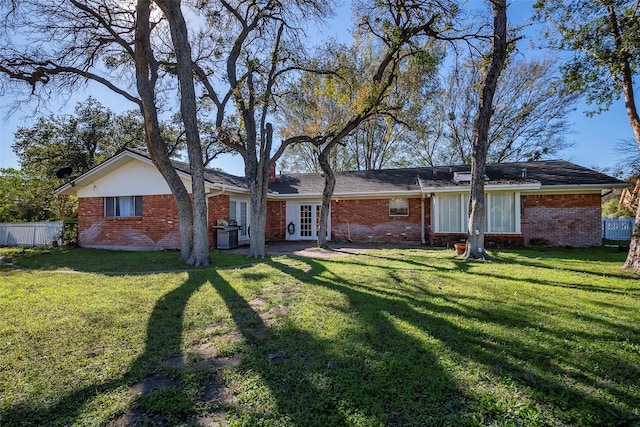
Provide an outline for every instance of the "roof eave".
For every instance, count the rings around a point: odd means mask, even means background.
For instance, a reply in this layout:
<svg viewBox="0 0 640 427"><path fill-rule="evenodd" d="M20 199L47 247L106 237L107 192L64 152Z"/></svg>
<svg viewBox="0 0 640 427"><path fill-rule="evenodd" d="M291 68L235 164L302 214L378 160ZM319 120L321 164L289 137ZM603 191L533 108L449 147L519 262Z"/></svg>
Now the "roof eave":
<svg viewBox="0 0 640 427"><path fill-rule="evenodd" d="M371 192L334 192L332 199L360 199L383 198L414 197L421 197L422 194L461 192L469 192L469 185L459 186L425 186L421 189L391 191ZM492 191L510 191L534 190L540 188L540 183L524 183L520 184L485 184L485 189ZM283 194L273 192L269 194L269 198L277 200L298 199L315 199L323 197L321 193Z"/></svg>
<svg viewBox="0 0 640 427"><path fill-rule="evenodd" d="M581 192L598 193L604 190L607 190L619 188L627 188L629 184L623 183L614 183L606 184L586 184L564 185L543 185L537 190L529 191L533 194L548 194L574 192Z"/></svg>
<svg viewBox="0 0 640 427"><path fill-rule="evenodd" d="M124 150L96 166L74 179L71 180L54 190L54 193L66 195L76 195L76 190L70 191L70 190L76 187L84 187L86 182L93 178L97 174L107 171L121 162L126 158L133 158L149 164L154 164L151 160L146 157L134 152L128 150Z"/></svg>

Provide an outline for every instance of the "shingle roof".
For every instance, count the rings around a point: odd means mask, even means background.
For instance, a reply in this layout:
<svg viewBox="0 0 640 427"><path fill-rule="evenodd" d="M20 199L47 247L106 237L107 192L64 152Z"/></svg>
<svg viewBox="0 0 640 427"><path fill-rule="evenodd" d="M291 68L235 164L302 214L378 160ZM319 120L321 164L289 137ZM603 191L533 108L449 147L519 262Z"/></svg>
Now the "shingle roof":
<svg viewBox="0 0 640 427"><path fill-rule="evenodd" d="M468 187L468 183L459 183L454 180L454 172L470 172L470 165L424 167L362 171L336 172L336 186L333 194L359 194L409 192L417 192L421 190L420 183L425 188L459 187L464 188ZM599 172L562 160L546 160L547 161L488 164L486 168L487 184L514 184L539 183L542 187L597 186L604 188L626 186L624 182ZM276 181L268 185L270 191L281 195L316 196L322 194L324 186L323 174L313 173L278 174ZM245 178L205 168L205 180L211 183L248 189ZM188 163L172 160L174 167L178 170L190 174L190 169ZM149 154L135 150L129 150L141 155L150 159Z"/></svg>
<svg viewBox="0 0 640 427"><path fill-rule="evenodd" d="M205 181L215 184L220 184L228 186L248 189L245 178L214 170L205 168ZM189 164L185 162L173 159L172 158L171 162L175 169L186 174L190 175L191 168ZM133 149L127 149L127 150L147 158L147 159L151 160L151 156L146 152Z"/></svg>
<svg viewBox="0 0 640 427"><path fill-rule="evenodd" d="M420 191L419 177L423 187L431 188L460 186L467 187L468 183L457 183L454 179L454 172L470 172L470 166L440 166L432 167L374 170L367 171L337 172L335 194ZM538 183L545 187L550 186L599 185L603 187L624 185L622 181L584 167L562 160L551 160L547 161L491 164L486 166L487 184L513 184ZM321 195L325 181L321 174L282 174L277 176L277 181L269 185L269 189L282 195ZM522 176L525 169L527 174Z"/></svg>
<svg viewBox="0 0 640 427"><path fill-rule="evenodd" d="M205 180L213 184L220 184L228 186L248 189L245 178L214 170L205 168L204 175ZM172 163L177 170L190 174L190 167L188 163L172 160Z"/></svg>

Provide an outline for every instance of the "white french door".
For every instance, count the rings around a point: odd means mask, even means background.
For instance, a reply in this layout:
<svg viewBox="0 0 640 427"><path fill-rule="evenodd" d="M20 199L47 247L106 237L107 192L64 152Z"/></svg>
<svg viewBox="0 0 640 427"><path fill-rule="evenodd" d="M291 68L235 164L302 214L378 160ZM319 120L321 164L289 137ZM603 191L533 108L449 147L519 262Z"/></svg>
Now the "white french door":
<svg viewBox="0 0 640 427"><path fill-rule="evenodd" d="M240 229L238 235L239 239L244 240L248 239L249 213L248 208L249 206L247 201L238 200L230 199L230 219L234 219L239 223Z"/></svg>
<svg viewBox="0 0 640 427"><path fill-rule="evenodd" d="M299 207L299 235L300 239L305 240L317 239L319 227L320 215L320 204L301 204Z"/></svg>

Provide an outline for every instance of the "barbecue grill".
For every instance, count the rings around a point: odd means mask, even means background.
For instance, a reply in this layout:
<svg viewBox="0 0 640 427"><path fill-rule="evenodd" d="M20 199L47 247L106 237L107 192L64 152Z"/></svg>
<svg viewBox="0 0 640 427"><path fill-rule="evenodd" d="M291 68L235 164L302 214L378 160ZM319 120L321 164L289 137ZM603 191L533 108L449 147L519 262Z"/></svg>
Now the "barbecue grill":
<svg viewBox="0 0 640 427"><path fill-rule="evenodd" d="M233 219L218 219L216 226L212 227L217 230L217 249L232 249L238 247L238 231L241 229L237 221Z"/></svg>

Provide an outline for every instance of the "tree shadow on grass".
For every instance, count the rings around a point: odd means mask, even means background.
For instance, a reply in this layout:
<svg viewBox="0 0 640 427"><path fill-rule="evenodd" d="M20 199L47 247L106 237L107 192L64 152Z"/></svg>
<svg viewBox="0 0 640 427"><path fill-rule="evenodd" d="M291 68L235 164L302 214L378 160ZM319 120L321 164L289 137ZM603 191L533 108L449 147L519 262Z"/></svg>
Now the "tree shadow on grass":
<svg viewBox="0 0 640 427"><path fill-rule="evenodd" d="M289 321L276 326L265 322L263 313L256 310L254 301L248 301L215 270L189 272L188 278L183 284L161 297L155 305L149 318L144 351L123 375L108 381L89 385L71 392L49 406L17 405L1 414L2 426L44 425L51 426L84 425L88 407L94 401L124 387L142 394L180 386L174 377L167 378L161 367L184 357L182 346L184 315L188 301L197 290L208 284L214 287L224 301L231 319L244 338L242 362L239 372L244 378L258 376L253 386L264 386L264 392L255 400L244 398L243 384L239 385L240 401L217 410L228 411L230 417L249 425L272 421L277 424L313 426L341 426L350 424L398 426L403 425L436 425L447 419L455 420L455 409L463 404L464 394L446 370L437 364L437 355L422 346L418 340L404 334L389 323L363 317L340 339L319 336ZM171 419L159 418L132 417L116 425L171 425L193 422L193 403L181 393L159 395L172 400L171 405L188 409ZM239 275L246 280L260 280L266 277L247 268ZM412 354L410 365L398 362L401 354ZM439 390L438 398L432 399L424 391L435 387ZM429 376L419 375L422 369L428 369ZM344 342L353 343L347 348L343 347ZM183 405L175 399L184 399Z"/></svg>
<svg viewBox="0 0 640 427"><path fill-rule="evenodd" d="M540 412L548 411L561 423L579 425L632 425L639 419L622 408L640 405L637 396L616 388L619 383L604 384L582 373L583 367L558 357L555 351L562 343L546 347L537 341L502 341L488 332L448 320L452 317L483 323L500 322L507 328L536 330L537 325L513 312L497 313L480 309L470 301L466 305L442 292L422 288L419 295L411 295L407 288L381 290L352 277L341 277L331 270L328 262L289 258L269 263L288 277L295 278L307 288L300 292L302 298L313 298L310 288L335 294L336 302L323 308L336 312L332 317L319 312L319 322L347 322L332 328L286 320L280 324L269 324L262 312L215 270L191 272L184 283L158 300L149 319L144 352L123 375L113 380L74 391L49 407L17 406L2 414L2 425L68 425L78 423L84 406L110 391L136 384L151 388L158 384L143 381L157 374L164 362L183 357L182 342L185 309L194 292L208 284L214 287L224 301L232 321L245 340L242 363L238 370L241 382L235 385L240 400L224 408L231 418L246 425L266 423L307 426L375 425L397 426L518 424L539 425ZM496 380L505 389L515 390L528 398L514 401L493 391ZM583 390L596 388L618 397L623 405L614 405ZM247 267L239 274L246 280L261 280L268 277ZM457 303L456 307L437 302L439 298ZM622 366L624 372L637 372L633 366ZM385 269L388 275L396 274L393 269ZM253 393L259 387L264 393Z"/></svg>
<svg viewBox="0 0 640 427"><path fill-rule="evenodd" d="M619 377L610 378L606 375L594 378L589 365L597 360L577 360L555 352L563 346L562 339L569 345L573 343L560 335L551 346L535 337L531 340L515 339L508 341L476 327L469 328L464 321L455 323L446 319L456 310L433 301L447 296L442 293L430 295L426 293L419 302L409 295L377 290L366 284L357 283L327 270L323 264L307 258L306 262L314 274L306 279L307 283L331 289L347 297L351 307L362 320L362 324L373 325L373 330L381 341L388 344L387 331L407 325L403 336L410 337L412 327L425 337L430 337L443 344L450 360L461 365L472 365L467 373L478 369L489 374L488 382L498 381L507 389L515 389L530 397L510 402L491 391L491 384L485 391L481 379L476 390L466 390L453 412L462 424L506 422L518 425L535 425L540 412L547 412L545 420L555 419L562 423L582 425L636 425L640 420L631 410L640 406L640 397L634 393L633 378L640 374L638 366L612 356L605 363L618 366ZM501 314L467 306L465 310L460 309L454 316L469 319L476 323L502 323L502 327L535 332L539 325L518 318L519 307ZM434 359L431 367L423 367L422 375L430 376L431 369L446 371L446 364L439 359ZM419 340L412 340L411 345L401 351L429 351L429 346ZM423 392L425 396L438 396L437 390L428 385ZM284 266L282 270L296 277L302 277L303 273ZM530 399L536 407L519 406ZM403 358L403 353L392 352L394 358ZM439 422L445 423L444 413L439 412ZM454 383L447 373L448 382Z"/></svg>
<svg viewBox="0 0 640 427"><path fill-rule="evenodd" d="M559 247L547 247L543 248L531 248L513 251L520 255L515 259L504 256L502 252L497 252L494 256L495 261L518 265L544 269L565 271L582 274L599 278L604 276L613 278L628 279L635 279L639 277L638 272L621 270L625 258L625 254L615 253L606 248L595 247L585 248L567 249ZM620 269L613 271L601 271L591 268L585 268L580 265L590 261L597 262L603 261L608 262L618 261ZM549 260L560 262L560 266L550 265Z"/></svg>
<svg viewBox="0 0 640 427"><path fill-rule="evenodd" d="M380 425L394 426L409 425L437 425L449 420L455 425L455 408L462 406L466 396L446 369L438 365L438 356L414 337L405 334L380 314L373 317L356 315L357 321L348 328L341 328L340 336L318 333L314 327L305 328L288 321L276 328L270 327L263 322L246 324L243 319L261 317L225 280L216 280L211 283L223 298L237 326L249 343L241 367L245 373L257 375L267 388L274 407L256 402L239 406L233 416L244 425L281 424L307 426ZM302 279L312 278L320 269L316 263L310 271L301 272ZM393 311L394 302L389 300L379 310ZM301 273L288 268L281 268L284 274ZM426 391L438 389L437 398ZM265 333L255 334L262 329Z"/></svg>
<svg viewBox="0 0 640 427"><path fill-rule="evenodd" d="M148 320L145 347L143 353L135 360L124 374L107 382L94 384L70 392L51 405L47 406L36 404L19 404L0 414L0 426L65 426L75 424L83 425L82 420L78 419L91 401L100 396L124 387L129 387L145 379L159 375L162 363L181 355L181 343L185 308L190 298L205 282L201 274L192 274L183 284L162 296L156 303ZM172 382L156 381L141 382L135 392L145 394L161 386Z"/></svg>

